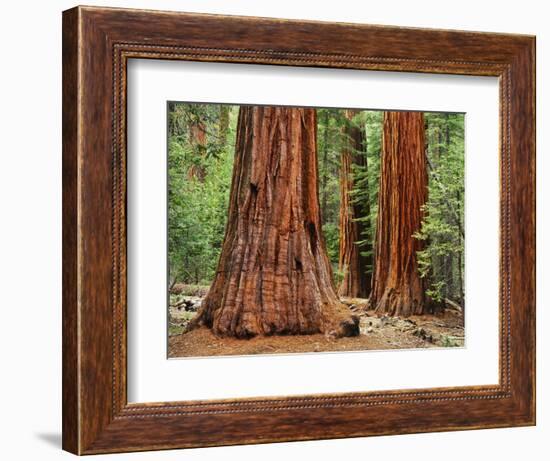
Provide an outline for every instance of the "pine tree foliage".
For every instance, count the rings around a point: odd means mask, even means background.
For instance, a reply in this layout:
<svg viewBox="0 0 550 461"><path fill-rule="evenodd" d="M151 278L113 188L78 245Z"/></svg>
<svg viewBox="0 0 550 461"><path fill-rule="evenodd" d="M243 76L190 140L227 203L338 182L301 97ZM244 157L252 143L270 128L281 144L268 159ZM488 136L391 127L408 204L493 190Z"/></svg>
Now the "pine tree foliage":
<svg viewBox="0 0 550 461"><path fill-rule="evenodd" d="M208 285L212 280L223 239L226 220L233 161L236 117L239 108L228 106L230 119L224 141L217 129L220 123L220 114L224 114L218 105L169 103L168 173L168 243L170 283L179 282ZM192 142L191 129L199 123L204 127L207 142L203 145ZM203 180L189 175L190 170L197 167L204 171Z"/></svg>
<svg viewBox="0 0 550 461"><path fill-rule="evenodd" d="M417 237L427 242L426 248L418 254L421 274L430 281L427 293L434 301L440 302L447 298L463 306L464 292L464 191L464 114L429 113L425 116L427 128L427 139L426 154L428 158L429 187L428 202L425 208L425 218L420 232Z"/></svg>

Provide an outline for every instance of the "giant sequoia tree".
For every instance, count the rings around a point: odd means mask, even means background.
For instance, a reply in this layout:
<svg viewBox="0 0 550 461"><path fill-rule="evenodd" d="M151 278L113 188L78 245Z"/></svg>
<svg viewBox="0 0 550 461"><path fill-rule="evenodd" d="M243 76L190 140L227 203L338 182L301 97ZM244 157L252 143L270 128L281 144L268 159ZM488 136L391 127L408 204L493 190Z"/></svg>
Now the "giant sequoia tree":
<svg viewBox="0 0 550 461"><path fill-rule="evenodd" d="M271 107L244 107L240 108L237 130L236 150L225 237L215 277L199 313L189 328L202 324L210 327L216 335L243 337L277 334L306 334L322 332L339 336L358 335L358 321L339 300L336 294L322 232L319 202L316 145L316 110L310 109Z"/></svg>
<svg viewBox="0 0 550 461"><path fill-rule="evenodd" d="M424 114L417 112L386 112L384 116L383 141L379 189L377 225L375 245L375 263L372 283L371 304L379 312L391 315L403 315L420 314L424 312L426 302L424 280L420 277L416 252L423 249L423 242L413 236L420 231L423 215L423 208L427 200L428 188L427 165L425 150Z"/></svg>
<svg viewBox="0 0 550 461"><path fill-rule="evenodd" d="M339 254L339 270L344 275L337 293L341 296L367 298L370 292L371 280L369 267L372 263L372 255L359 242L365 239L370 215L370 209L367 191L360 200L354 199L355 177L359 168L363 169L365 174L367 166L365 129L352 121L357 112L353 110L345 110L344 115L346 122L342 128L344 141L341 153L340 182L340 208L339 223L340 231ZM362 186L367 190L368 184L363 182Z"/></svg>

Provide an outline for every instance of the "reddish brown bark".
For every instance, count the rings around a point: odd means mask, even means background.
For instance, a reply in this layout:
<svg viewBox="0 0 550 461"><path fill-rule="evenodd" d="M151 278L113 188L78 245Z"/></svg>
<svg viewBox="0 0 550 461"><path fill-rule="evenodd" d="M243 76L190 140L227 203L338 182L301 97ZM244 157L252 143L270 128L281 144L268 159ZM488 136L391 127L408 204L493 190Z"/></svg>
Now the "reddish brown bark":
<svg viewBox="0 0 550 461"><path fill-rule="evenodd" d="M346 110L345 115L347 122L343 127L344 139L344 145L341 152L340 183L340 215L339 270L343 275L343 279L338 289L339 296L366 298L369 296L371 284L371 276L368 270L372 263L372 256L363 254L367 249L367 245L358 246L358 242L365 238L365 232L368 226L366 222L356 219L370 215L368 200L364 203L359 203L353 199L352 192L355 186L354 175L354 166L366 169L367 165L366 148L366 135L364 129L351 122L358 111Z"/></svg>
<svg viewBox="0 0 550 461"><path fill-rule="evenodd" d="M196 158L201 159L205 154L207 141L205 128L203 123L199 122L190 123L189 132L189 137L190 145L193 147ZM188 171L188 179L196 179L202 182L206 174L203 165L200 164L200 160L199 160L191 166Z"/></svg>
<svg viewBox="0 0 550 461"><path fill-rule="evenodd" d="M220 105L219 123L218 130L218 142L220 146L224 147L227 143L227 138L229 129L230 115L230 106L226 105Z"/></svg>
<svg viewBox="0 0 550 461"><path fill-rule="evenodd" d="M203 324L211 328L215 334L223 336L248 337L256 335L325 333L337 336L358 335L358 321L338 299L332 280L332 276L321 227L316 150L316 111L311 109L268 107L242 107L239 112L235 160L226 233L216 275L196 321L190 327Z"/></svg>
<svg viewBox="0 0 550 461"><path fill-rule="evenodd" d="M380 313L405 316L424 313L426 302L424 280L419 276L416 252L422 249L424 243L413 236L420 228L423 216L422 208L427 199L427 169L424 142L425 135L423 114L419 112L385 112L384 117L383 146L381 166L375 251L375 262L371 294L371 304Z"/></svg>

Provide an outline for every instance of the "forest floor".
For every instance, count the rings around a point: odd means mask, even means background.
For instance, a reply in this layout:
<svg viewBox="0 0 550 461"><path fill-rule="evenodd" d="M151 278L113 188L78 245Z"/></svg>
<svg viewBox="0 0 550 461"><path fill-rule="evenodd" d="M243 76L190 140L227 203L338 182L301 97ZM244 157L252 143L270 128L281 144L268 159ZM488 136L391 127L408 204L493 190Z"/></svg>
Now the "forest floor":
<svg viewBox="0 0 550 461"><path fill-rule="evenodd" d="M360 335L353 337L335 338L321 334L307 335L256 337L249 339L221 338L214 336L208 328L199 328L184 333L185 328L195 314L205 293L199 292L192 296L182 295L171 298L168 354L169 358L186 357L299 353L307 352L348 351L453 347L464 347L464 321L462 313L450 308L439 314L433 315L412 316L407 318L379 316L369 309L367 300L346 298L341 299L360 320Z"/></svg>

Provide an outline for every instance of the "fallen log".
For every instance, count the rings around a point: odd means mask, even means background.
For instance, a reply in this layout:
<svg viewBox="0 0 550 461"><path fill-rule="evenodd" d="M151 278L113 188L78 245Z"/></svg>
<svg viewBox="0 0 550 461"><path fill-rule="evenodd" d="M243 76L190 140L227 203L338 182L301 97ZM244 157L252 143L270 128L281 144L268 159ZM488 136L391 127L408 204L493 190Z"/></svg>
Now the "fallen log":
<svg viewBox="0 0 550 461"><path fill-rule="evenodd" d="M462 313L463 311L462 307L458 304L451 300L447 298L445 298L444 301L446 308L457 311Z"/></svg>

